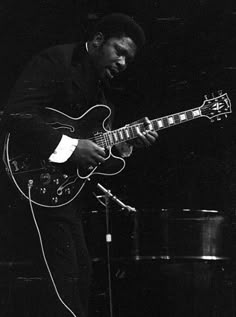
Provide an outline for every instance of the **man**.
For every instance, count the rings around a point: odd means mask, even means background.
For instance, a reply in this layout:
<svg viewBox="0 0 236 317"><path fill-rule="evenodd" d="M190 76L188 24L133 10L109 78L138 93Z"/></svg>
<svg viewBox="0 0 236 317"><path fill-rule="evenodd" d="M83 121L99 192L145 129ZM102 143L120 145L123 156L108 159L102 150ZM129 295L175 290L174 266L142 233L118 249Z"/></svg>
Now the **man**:
<svg viewBox="0 0 236 317"><path fill-rule="evenodd" d="M44 162L50 162L56 165L64 166L68 163L77 165L85 170L89 170L105 162L106 156L105 149L90 139L71 136L48 124L45 112L47 106L65 114L71 118L78 118L96 104L108 104L104 92L104 86L126 69L144 43L145 39L143 29L131 18L122 14L112 14L105 17L96 25L87 42L62 45L50 48L42 52L29 63L18 80L12 92L5 110L3 124L3 136L10 135L18 152L25 153L32 157L39 158ZM70 203L54 208L47 207L37 204L29 205L30 199L22 199L11 176L6 178L7 170L9 175L9 159L6 149L8 145L5 139L4 150L4 167L2 173L2 197L4 197L2 241L7 241L8 249L6 253L7 260L18 263L30 260L35 274L50 278L49 286L45 291L44 301L39 308L42 316L56 315L57 316L68 316L75 315L82 317L87 316L87 309L91 266L80 219L81 199L74 199ZM157 133L149 129L149 120L145 119L146 131L138 131L138 137L136 141L130 141L123 146L118 147L118 151L123 156L129 156L132 151L132 147L149 146L157 139ZM108 119L107 128L112 125L112 116ZM49 307L46 301L53 297ZM19 166L14 160L16 171Z"/></svg>

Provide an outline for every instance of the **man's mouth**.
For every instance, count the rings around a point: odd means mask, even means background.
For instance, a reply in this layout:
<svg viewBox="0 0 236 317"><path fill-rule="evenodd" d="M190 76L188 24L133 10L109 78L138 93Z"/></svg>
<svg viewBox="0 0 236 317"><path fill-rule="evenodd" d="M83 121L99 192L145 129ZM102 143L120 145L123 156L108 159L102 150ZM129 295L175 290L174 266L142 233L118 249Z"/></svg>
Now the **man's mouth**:
<svg viewBox="0 0 236 317"><path fill-rule="evenodd" d="M110 79L114 78L118 73L118 71L115 71L117 70L111 68L107 68L106 71L107 74Z"/></svg>

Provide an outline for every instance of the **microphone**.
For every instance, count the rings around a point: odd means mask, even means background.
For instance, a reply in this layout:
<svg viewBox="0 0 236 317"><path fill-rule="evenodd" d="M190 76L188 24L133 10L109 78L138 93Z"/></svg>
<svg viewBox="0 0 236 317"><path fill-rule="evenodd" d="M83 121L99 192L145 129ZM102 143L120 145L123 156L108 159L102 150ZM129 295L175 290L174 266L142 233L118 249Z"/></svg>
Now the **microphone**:
<svg viewBox="0 0 236 317"><path fill-rule="evenodd" d="M114 195L112 194L110 190L107 189L99 183L97 183L97 187L103 192L110 198L114 201L119 205L123 208L121 209L125 209L129 212L137 212L137 210L135 208L125 204L126 203L124 203Z"/></svg>

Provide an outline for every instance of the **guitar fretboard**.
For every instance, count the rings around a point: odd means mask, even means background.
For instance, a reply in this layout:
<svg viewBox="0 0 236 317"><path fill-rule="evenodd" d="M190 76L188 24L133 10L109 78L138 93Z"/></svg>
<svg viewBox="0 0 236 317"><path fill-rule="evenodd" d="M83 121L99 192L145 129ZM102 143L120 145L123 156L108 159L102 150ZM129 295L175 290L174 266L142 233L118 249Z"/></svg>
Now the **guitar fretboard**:
<svg viewBox="0 0 236 317"><path fill-rule="evenodd" d="M186 111L151 120L150 123L149 129L157 131L167 128L198 118L202 116L200 108L195 108ZM109 131L103 134L104 140L107 147L136 138L140 133L144 132L147 128L144 123L138 123L136 124L128 125L118 129L111 131Z"/></svg>

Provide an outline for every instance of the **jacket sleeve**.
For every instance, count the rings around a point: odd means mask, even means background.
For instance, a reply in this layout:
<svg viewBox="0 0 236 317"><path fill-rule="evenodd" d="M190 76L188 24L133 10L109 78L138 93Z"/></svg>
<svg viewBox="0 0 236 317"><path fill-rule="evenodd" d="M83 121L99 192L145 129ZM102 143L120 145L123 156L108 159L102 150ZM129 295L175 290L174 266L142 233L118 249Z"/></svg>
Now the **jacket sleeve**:
<svg viewBox="0 0 236 317"><path fill-rule="evenodd" d="M61 139L62 135L59 131L54 129L47 124L43 114L45 107L52 105L55 100L58 84L65 79L65 66L61 56L50 51L44 51L29 63L18 80L10 96L5 112L5 129L11 133L14 137L15 142L21 147L23 151L36 154L43 158L48 158L54 151Z"/></svg>

